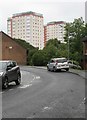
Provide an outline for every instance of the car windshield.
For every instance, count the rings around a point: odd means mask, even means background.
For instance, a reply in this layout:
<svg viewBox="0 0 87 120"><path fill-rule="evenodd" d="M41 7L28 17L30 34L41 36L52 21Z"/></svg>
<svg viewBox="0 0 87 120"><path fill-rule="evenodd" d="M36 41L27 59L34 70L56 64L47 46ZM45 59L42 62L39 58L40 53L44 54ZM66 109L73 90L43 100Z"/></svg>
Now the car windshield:
<svg viewBox="0 0 87 120"><path fill-rule="evenodd" d="M6 68L6 64L8 63L4 62L1 62L0 60L0 68L1 70Z"/></svg>

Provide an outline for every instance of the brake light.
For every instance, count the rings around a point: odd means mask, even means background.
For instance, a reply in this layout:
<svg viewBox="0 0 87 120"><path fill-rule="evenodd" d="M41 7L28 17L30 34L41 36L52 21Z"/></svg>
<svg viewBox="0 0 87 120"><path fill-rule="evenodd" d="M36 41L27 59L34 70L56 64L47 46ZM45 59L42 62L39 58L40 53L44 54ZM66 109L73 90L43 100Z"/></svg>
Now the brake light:
<svg viewBox="0 0 87 120"><path fill-rule="evenodd" d="M56 66L58 63L58 61L56 61Z"/></svg>

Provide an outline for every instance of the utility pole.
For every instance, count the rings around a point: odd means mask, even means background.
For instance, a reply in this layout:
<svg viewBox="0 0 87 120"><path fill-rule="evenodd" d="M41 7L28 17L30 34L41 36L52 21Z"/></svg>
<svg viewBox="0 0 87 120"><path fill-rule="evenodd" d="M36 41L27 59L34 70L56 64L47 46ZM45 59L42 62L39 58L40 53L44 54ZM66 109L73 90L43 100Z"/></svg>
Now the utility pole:
<svg viewBox="0 0 87 120"><path fill-rule="evenodd" d="M67 36L68 42L68 62L69 60L69 50L70 52L69 43L69 30L68 32L68 38Z"/></svg>

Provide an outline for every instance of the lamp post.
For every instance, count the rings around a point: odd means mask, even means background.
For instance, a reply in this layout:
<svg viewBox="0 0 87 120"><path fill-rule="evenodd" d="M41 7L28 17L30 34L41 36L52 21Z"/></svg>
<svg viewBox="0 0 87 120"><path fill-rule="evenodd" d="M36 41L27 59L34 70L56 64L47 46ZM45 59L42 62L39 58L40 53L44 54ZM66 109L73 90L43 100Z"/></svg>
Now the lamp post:
<svg viewBox="0 0 87 120"><path fill-rule="evenodd" d="M68 33L68 38L67 36L68 42L68 62L69 60L69 50L70 52L69 43L69 31Z"/></svg>

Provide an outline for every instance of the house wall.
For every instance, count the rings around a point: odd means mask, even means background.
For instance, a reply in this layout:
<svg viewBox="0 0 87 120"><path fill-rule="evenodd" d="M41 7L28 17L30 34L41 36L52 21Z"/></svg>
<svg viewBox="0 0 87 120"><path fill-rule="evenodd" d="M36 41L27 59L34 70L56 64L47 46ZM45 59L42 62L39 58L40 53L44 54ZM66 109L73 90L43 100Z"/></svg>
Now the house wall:
<svg viewBox="0 0 87 120"><path fill-rule="evenodd" d="M25 49L17 43L11 38L8 36L4 34L2 34L2 60L13 60L17 62L19 64L23 65L27 64L27 60L26 49Z"/></svg>
<svg viewBox="0 0 87 120"><path fill-rule="evenodd" d="M84 55L83 61L83 65L85 70L87 70L87 42L84 42L83 45L83 57Z"/></svg>

